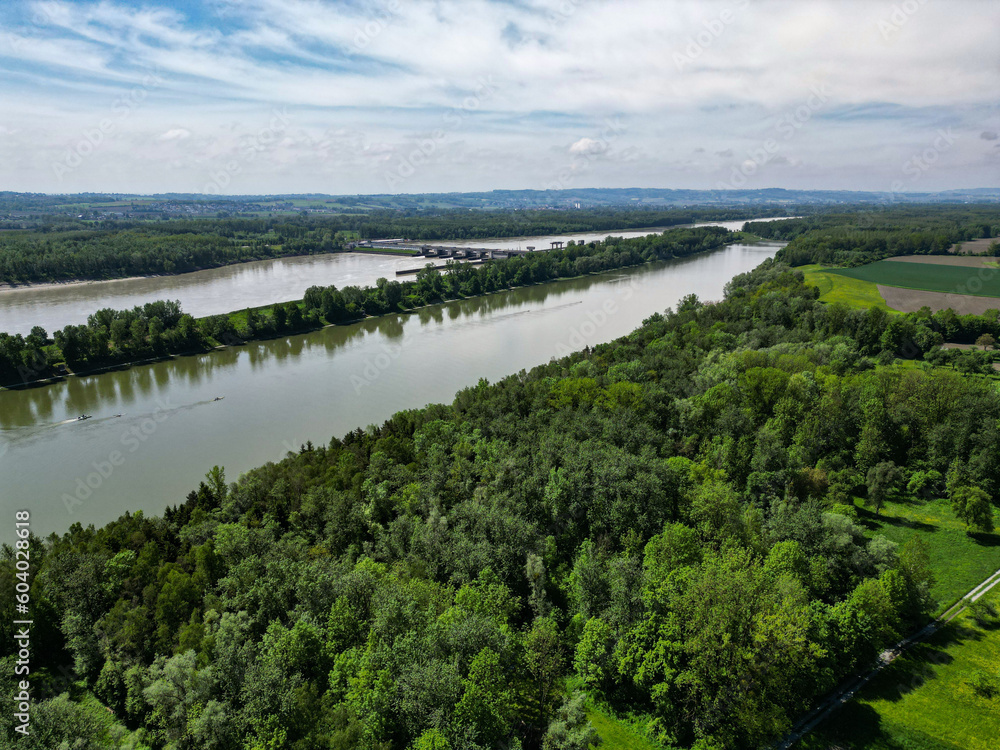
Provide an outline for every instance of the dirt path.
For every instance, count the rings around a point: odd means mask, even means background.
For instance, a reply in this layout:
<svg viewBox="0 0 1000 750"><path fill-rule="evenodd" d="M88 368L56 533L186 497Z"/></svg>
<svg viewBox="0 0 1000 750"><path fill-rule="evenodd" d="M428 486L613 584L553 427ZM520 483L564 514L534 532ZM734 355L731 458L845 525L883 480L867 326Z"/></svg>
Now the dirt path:
<svg viewBox="0 0 1000 750"><path fill-rule="evenodd" d="M980 315L991 309L1000 309L1000 298L914 290L881 285L877 285L878 291L890 308L903 312L915 312L925 305L934 311L952 308L957 314L973 314Z"/></svg>
<svg viewBox="0 0 1000 750"><path fill-rule="evenodd" d="M924 641L964 611L970 603L974 602L1000 583L1000 569L965 595L954 605L922 629L882 653L876 666L866 674L848 679L820 704L798 722L790 733L782 740L772 746L777 750L788 750L855 696L858 691L886 667L911 648Z"/></svg>

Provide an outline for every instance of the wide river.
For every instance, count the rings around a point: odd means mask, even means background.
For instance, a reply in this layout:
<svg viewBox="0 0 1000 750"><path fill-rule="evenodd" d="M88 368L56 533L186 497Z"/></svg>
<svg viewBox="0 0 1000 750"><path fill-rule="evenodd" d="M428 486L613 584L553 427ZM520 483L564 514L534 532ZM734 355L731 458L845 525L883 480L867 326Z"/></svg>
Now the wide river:
<svg viewBox="0 0 1000 750"><path fill-rule="evenodd" d="M178 275L0 289L0 332L28 334L33 326L42 326L49 334L70 324L84 324L90 314L101 308L128 309L156 299L180 300L184 311L199 317L302 298L306 289L311 285L373 286L379 277L394 279L398 270L422 268L429 259L365 254L340 253L277 259L235 265ZM448 242L497 249L533 246L547 249L552 240L597 241L609 235L635 237L663 231L663 227L643 229L549 236ZM742 228L744 221L711 223L734 230Z"/></svg>
<svg viewBox="0 0 1000 750"><path fill-rule="evenodd" d="M397 411L434 402L450 402L456 392L484 377L492 381L573 351L627 334L649 316L694 293L704 300L721 299L725 282L775 254L780 244L736 245L689 258L508 291L345 326L92 376L27 390L0 391L0 486L4 523L0 524L0 541L11 542L13 509L30 508L34 533L64 532L73 522L101 525L129 510L158 514L168 505L179 504L213 465L224 466L231 481L252 467L280 458L309 440L320 445L359 426L378 424ZM89 421L74 421L79 414L94 415Z"/></svg>

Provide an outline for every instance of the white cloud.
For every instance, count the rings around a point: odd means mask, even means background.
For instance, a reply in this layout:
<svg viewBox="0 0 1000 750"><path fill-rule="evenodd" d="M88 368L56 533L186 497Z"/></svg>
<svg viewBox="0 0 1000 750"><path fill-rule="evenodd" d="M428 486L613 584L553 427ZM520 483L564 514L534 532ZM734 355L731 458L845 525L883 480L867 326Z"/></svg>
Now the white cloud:
<svg viewBox="0 0 1000 750"><path fill-rule="evenodd" d="M1000 6L968 0L922 4L900 19L890 6L857 0L815 0L806 4L771 0L589 0L560 15L552 0L386 0L363 4L315 0L204 0L198 24L184 11L115 1L15 3L27 12L0 43L0 97L3 101L5 172L19 189L64 190L51 180L50 160L105 118L114 119L115 133L71 176L83 188L121 189L101 181L140 165L148 189L195 189L206 163L238 150L240 137L257 133L273 108L285 106L294 116L294 131L255 161L262 173L295 157L297 169L283 184L246 170L246 191L319 189L352 192L381 188L379 167L440 130L443 135L434 152L405 186L406 190L535 186L549 182L569 158L605 153L601 132L608 117L621 117L628 126L610 153L643 153L643 160L594 159L584 178L594 184L712 187L719 161L686 161L684 155L717 153L731 167L749 159L767 138L778 138L787 163L816 165L847 186L879 188L945 124L974 140L996 129L996 89L1000 50L992 40ZM995 166L955 152L954 164L945 155L920 185L996 184ZM793 159L775 128L779 118L796 112L818 88L831 94L787 142ZM120 120L115 107L152 73L162 79ZM475 96L489 80L490 96ZM754 180L772 179L764 170Z"/></svg>
<svg viewBox="0 0 1000 750"><path fill-rule="evenodd" d="M584 137L572 144L569 149L570 154L603 154L607 149L607 145L603 142L588 137Z"/></svg>

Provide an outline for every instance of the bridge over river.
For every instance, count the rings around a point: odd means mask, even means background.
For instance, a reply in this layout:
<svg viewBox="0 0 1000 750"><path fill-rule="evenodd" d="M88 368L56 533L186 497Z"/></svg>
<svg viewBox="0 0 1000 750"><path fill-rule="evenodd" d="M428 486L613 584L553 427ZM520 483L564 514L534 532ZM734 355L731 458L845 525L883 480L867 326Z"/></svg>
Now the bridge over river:
<svg viewBox="0 0 1000 750"><path fill-rule="evenodd" d="M480 248L462 245L456 246L415 243L402 240L374 240L348 244L347 250L376 250L386 252L397 252L408 256L435 258L478 259L482 260L506 258L515 255L523 255L536 251L536 246L527 246L523 249L519 248L496 249L492 248ZM565 246L565 241L551 241L549 249L558 249Z"/></svg>

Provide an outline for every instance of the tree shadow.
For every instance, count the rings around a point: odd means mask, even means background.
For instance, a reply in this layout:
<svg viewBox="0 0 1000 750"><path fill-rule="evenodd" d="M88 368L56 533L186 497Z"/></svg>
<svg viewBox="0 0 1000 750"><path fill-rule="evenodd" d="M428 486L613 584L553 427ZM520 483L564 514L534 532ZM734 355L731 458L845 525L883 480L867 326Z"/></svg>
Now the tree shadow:
<svg viewBox="0 0 1000 750"><path fill-rule="evenodd" d="M825 739L831 742L831 747L844 748L879 748L879 750L905 750L904 746L897 743L886 734L882 726L882 718L872 706L855 701L851 701L825 721L819 728Z"/></svg>
<svg viewBox="0 0 1000 750"><path fill-rule="evenodd" d="M978 545L989 548L1000 546L1000 535L994 533L974 532L967 532L967 535Z"/></svg>
<svg viewBox="0 0 1000 750"><path fill-rule="evenodd" d="M905 658L899 658L883 670L881 674L865 688L864 693L866 698L895 702L902 700L906 695L918 689L935 677L937 667L950 663L954 659L942 649L925 644L921 644L910 650Z"/></svg>
<svg viewBox="0 0 1000 750"><path fill-rule="evenodd" d="M953 662L955 658L946 650L967 642L983 640L985 633L980 629L972 626L961 620L956 620L943 627L926 642L915 645L904 655L885 668L863 691L865 698L884 700L890 702L898 701L937 677L938 669Z"/></svg>
<svg viewBox="0 0 1000 750"><path fill-rule="evenodd" d="M888 525L920 531L928 533L932 533L938 531L940 527L925 522L899 517L886 517L885 521Z"/></svg>
<svg viewBox="0 0 1000 750"><path fill-rule="evenodd" d="M874 530L885 525L909 529L922 532L931 533L938 531L940 527L924 522L900 517L877 514L873 511L859 506L858 511L859 522L869 530Z"/></svg>

